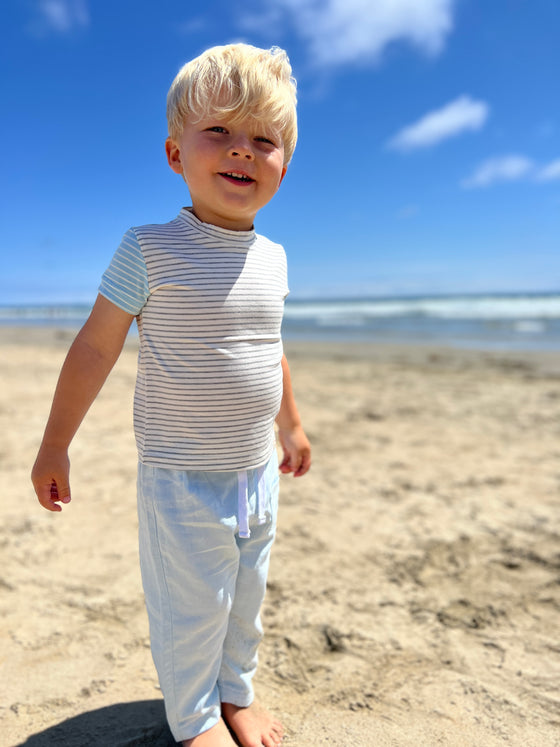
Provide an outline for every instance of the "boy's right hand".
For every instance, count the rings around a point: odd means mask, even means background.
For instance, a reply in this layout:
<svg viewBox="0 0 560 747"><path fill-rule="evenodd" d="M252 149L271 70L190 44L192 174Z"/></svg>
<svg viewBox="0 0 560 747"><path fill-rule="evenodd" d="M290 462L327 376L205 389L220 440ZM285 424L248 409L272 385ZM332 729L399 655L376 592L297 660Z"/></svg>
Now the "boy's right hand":
<svg viewBox="0 0 560 747"><path fill-rule="evenodd" d="M51 511L62 511L61 503L70 503L68 448L83 418L102 387L121 351L134 316L125 312L99 294L90 315L72 344L64 362L57 385L49 418L31 477L39 501L44 508Z"/></svg>
<svg viewBox="0 0 560 747"><path fill-rule="evenodd" d="M32 470L31 478L40 504L48 510L58 512L63 510L59 502L66 504L71 500L69 481L70 464L67 451L42 446Z"/></svg>

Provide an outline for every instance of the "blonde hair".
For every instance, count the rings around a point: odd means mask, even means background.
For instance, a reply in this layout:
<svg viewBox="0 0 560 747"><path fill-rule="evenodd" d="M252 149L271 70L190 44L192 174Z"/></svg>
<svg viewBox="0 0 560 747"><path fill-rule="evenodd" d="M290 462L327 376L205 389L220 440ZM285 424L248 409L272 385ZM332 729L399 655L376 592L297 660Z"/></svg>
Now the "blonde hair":
<svg viewBox="0 0 560 747"><path fill-rule="evenodd" d="M251 117L279 131L284 145L284 160L286 164L290 162L297 141L296 84L286 52L277 47L266 50L242 43L213 47L183 66L173 81L167 96L167 118L170 138L178 140L183 130L186 120L199 121L209 115L236 121Z"/></svg>

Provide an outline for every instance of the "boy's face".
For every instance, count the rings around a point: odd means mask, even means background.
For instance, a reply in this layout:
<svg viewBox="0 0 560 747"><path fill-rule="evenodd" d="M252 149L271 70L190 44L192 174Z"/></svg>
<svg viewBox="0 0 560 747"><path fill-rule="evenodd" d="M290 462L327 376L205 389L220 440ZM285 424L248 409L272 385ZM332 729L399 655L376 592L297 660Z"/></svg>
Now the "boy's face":
<svg viewBox="0 0 560 747"><path fill-rule="evenodd" d="M250 117L237 124L210 117L195 123L187 122L178 141L168 138L166 142L166 151L170 168L184 177L191 195L194 213L201 221L232 230L249 230L258 211L271 200L279 187L287 168L284 164L284 146L278 134Z"/></svg>

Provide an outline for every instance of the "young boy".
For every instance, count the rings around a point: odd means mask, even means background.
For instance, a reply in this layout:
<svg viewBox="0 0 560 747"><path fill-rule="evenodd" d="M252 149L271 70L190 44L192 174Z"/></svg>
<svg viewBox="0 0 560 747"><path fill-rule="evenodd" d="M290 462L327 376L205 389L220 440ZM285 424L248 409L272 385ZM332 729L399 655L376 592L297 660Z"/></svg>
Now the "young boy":
<svg viewBox="0 0 560 747"><path fill-rule="evenodd" d="M303 476L310 467L310 447L298 415L280 335L284 299L288 291L284 250L253 231L255 214L273 197L285 175L297 138L295 84L286 53L239 44L212 48L182 68L169 90L167 156L170 167L187 182L193 205L168 224L143 226L127 231L104 277L92 313L72 345L62 369L32 478L41 505L54 512L70 501L68 446L120 353L132 319L137 318L140 346L133 419L139 455L138 486L140 557L153 654L173 736L185 746L222 747L235 745L226 724L244 747L276 747L282 740L282 727L271 715L254 707L252 683L262 631L259 614L264 592L277 511L278 471L273 427L276 420L283 458L279 471Z"/></svg>

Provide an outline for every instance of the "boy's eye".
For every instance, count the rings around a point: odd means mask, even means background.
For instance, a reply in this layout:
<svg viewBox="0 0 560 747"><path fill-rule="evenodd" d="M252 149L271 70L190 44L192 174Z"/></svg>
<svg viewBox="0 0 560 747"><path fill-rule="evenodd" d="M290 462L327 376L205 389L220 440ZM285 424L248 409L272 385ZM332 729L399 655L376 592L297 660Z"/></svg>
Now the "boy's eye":
<svg viewBox="0 0 560 747"><path fill-rule="evenodd" d="M260 136L255 138L257 141L269 144L273 146L275 146L275 144L271 139L264 136Z"/></svg>
<svg viewBox="0 0 560 747"><path fill-rule="evenodd" d="M222 133L226 133L227 132L225 128L221 126L214 126L207 128L207 131Z"/></svg>

